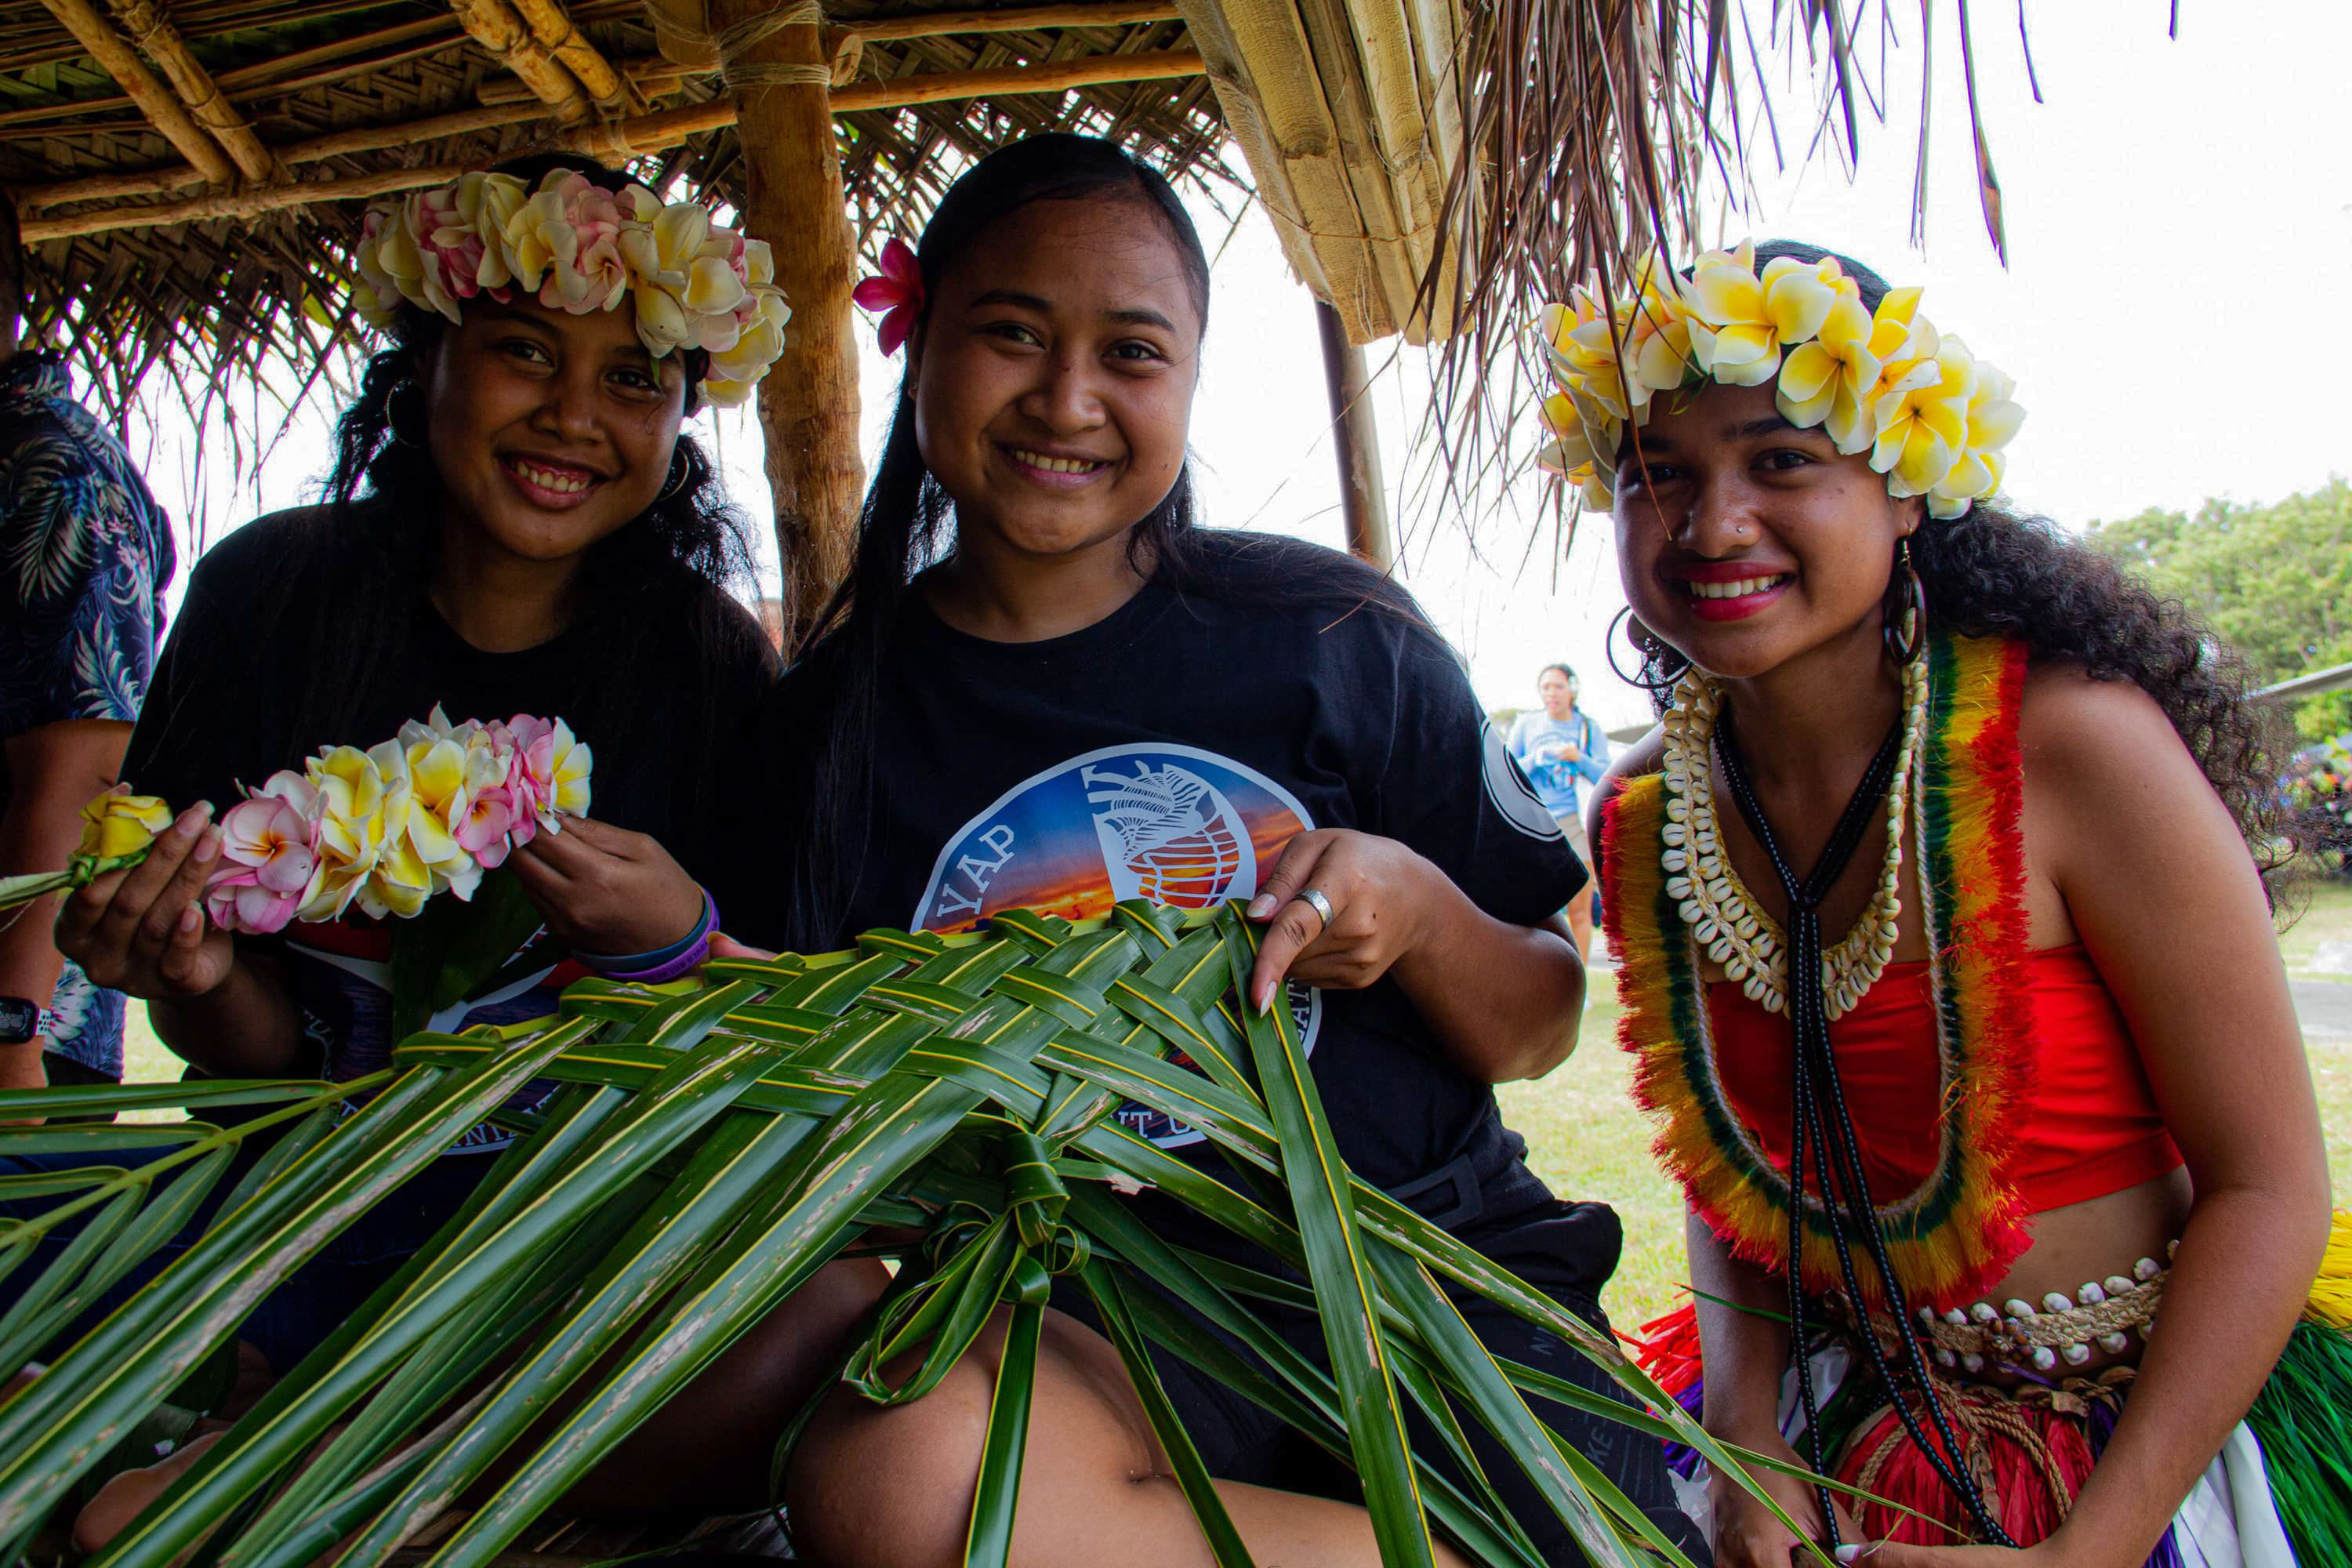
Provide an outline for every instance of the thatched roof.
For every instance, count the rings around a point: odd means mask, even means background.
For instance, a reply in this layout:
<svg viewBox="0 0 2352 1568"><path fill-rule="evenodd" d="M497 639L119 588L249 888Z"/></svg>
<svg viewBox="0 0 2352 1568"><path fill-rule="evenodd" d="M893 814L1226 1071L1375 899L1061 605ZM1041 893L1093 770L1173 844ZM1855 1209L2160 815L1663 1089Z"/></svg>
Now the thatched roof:
<svg viewBox="0 0 2352 1568"><path fill-rule="evenodd" d="M277 348L307 363L346 326L345 257L367 196L563 140L599 154L720 201L740 202L742 167L719 74L664 58L653 16L635 0L573 0L563 15L624 89L614 106L593 104L572 124L467 27L480 0L456 7L425 0L180 0L163 21L217 94L209 102L275 165L211 182L66 23L67 0L0 0L0 182L14 193L30 251L30 326L63 335L106 401L119 406L144 372L160 363L193 391L258 366ZM839 30L835 100L848 198L866 235L898 227L927 209L960 158L1038 129L1079 128L1119 138L1171 173L1222 177L1219 107L1171 4L1133 0L1012 9L1037 22L1006 32L965 7L840 0L826 14ZM127 41L152 0L77 1ZM1082 79L1069 90L1040 94L1014 78L1044 68ZM344 199L285 203L289 184L326 184ZM967 73L992 73L1016 90L972 97ZM1138 68L1165 73L1157 79L1083 81ZM184 105L178 83L156 70L157 86ZM200 130L223 157L228 138ZM892 101L947 89L937 102Z"/></svg>
<svg viewBox="0 0 2352 1568"><path fill-rule="evenodd" d="M835 0L824 11L845 184L863 240L914 226L964 158L1035 129L1079 128L1118 138L1173 174L1252 192L1272 216L1294 267L1360 342L1402 330L1418 340L1455 336L1444 380L1455 397L1479 398L1532 308L1592 263L1618 266L1655 235L1687 236L1703 170L1713 164L1732 181L1769 132L1774 156L1853 142L1857 41L1839 0L1776 4L1760 42L1743 7L1687 0L1091 0L973 7L971 0ZM0 0L0 183L13 190L32 252L32 326L65 338L105 401L121 408L145 373L161 365L193 399L269 364L317 364L350 328L344 258L366 197L537 147L567 143L731 205L744 196L731 92L753 84L716 68L747 53L695 0ZM1785 58L1818 100L1775 121L1760 82Z"/></svg>

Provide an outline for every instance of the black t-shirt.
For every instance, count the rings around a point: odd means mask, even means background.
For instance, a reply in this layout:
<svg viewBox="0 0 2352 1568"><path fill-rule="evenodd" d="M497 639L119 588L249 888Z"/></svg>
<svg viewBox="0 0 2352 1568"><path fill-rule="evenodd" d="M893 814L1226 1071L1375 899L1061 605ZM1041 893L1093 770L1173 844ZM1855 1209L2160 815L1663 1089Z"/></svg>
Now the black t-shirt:
<svg viewBox="0 0 2352 1568"><path fill-rule="evenodd" d="M306 733L310 655L278 607L318 602L348 580L349 554L333 542L331 514L312 510L266 516L231 533L199 560L128 749L122 775L138 792L163 796L176 809L208 798L219 812L279 769L296 769L327 744L375 745L439 704L451 719L562 718L593 752L591 816L658 837L692 876L709 879L713 852L689 788L719 771L771 679L766 646L746 613L721 605L717 618L741 635L710 638L698 631L719 591L678 566L673 581L640 584L625 603L591 613L551 641L519 652L485 653L457 636L415 582L386 589L404 597L399 658L381 660L363 689L343 693L337 734ZM353 911L331 925L290 925L278 938L239 938L291 956L291 981L331 1077L349 1078L382 1066L389 1048L383 963L391 925ZM547 1011L544 983L507 994L467 1016L477 1022Z"/></svg>
<svg viewBox="0 0 2352 1568"><path fill-rule="evenodd" d="M950 629L913 593L886 650L871 734L872 824L810 823L808 831L866 847L835 944L866 928L958 931L1005 907L1033 906L1071 918L1099 915L1128 896L1194 908L1253 895L1291 837L1308 828L1345 827L1399 839L1440 866L1480 907L1501 921L1530 925L1559 910L1583 879L1583 869L1484 719L1456 658L1435 632L1398 606L1363 603L1360 579L1311 545L1255 536L1206 534L1214 588L1151 584L1104 621L1066 637L1031 644L992 643ZM1443 1183L1414 1205L1446 1219L1545 1198L1502 1126L1491 1089L1457 1069L1398 984L1389 978L1361 991L1294 989L1292 1005L1307 1026L1318 1085L1344 1154L1360 1175L1391 1191L1474 1170L1487 1201ZM760 729L769 778L801 778L791 796L809 800L805 772L841 652L838 643L817 648L772 693ZM730 931L775 946L785 937L782 911L747 886L727 915ZM1132 1107L1128 1124L1172 1148L1207 1153L1198 1135ZM1290 585L1318 577L1328 585L1301 595Z"/></svg>

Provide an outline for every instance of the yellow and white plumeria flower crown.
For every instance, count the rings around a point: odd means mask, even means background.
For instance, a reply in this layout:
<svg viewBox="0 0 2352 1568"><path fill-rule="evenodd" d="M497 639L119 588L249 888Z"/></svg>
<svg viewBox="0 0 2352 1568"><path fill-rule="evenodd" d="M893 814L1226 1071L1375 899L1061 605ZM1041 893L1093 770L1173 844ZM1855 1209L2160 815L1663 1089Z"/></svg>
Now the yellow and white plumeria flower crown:
<svg viewBox="0 0 2352 1568"><path fill-rule="evenodd" d="M457 321L462 302L480 295L508 302L527 295L549 309L582 315L634 302L638 338L656 359L675 349L700 349L709 355L703 394L722 406L740 404L782 353L790 310L775 283L770 247L711 220L697 203L665 203L641 184L609 192L575 169L555 169L532 190L512 174L479 173L369 206L354 260L367 289L360 301L362 316L378 328L390 328L404 303Z"/></svg>
<svg viewBox="0 0 2352 1568"><path fill-rule="evenodd" d="M2005 469L2003 449L2023 422L2012 379L1937 330L1918 310L1921 288L1889 289L1874 313L1835 258L1774 258L1758 272L1751 241L1732 249L1704 252L1685 280L1656 254L1641 265L1628 289L1607 297L1597 274L1571 293L1571 304L1546 306L1540 323L1557 391L1545 399L1540 416L1551 438L1538 461L1579 487L1587 506L1612 508L1615 462L1625 425L1646 426L1654 394L1712 382L1745 387L1773 383L1780 413L1797 427L1824 427L1842 454L1865 453L1894 497L1925 496L1931 516L1954 519L1999 488Z"/></svg>

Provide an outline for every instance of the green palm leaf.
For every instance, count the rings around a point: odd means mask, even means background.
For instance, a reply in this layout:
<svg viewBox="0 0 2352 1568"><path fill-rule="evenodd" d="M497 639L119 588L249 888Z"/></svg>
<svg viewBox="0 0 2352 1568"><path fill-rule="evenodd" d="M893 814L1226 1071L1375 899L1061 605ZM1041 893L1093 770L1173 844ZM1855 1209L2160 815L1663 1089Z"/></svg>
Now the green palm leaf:
<svg viewBox="0 0 2352 1568"><path fill-rule="evenodd" d="M1045 1310L1059 1277L1093 1304L1221 1568L1252 1560L1157 1375L1155 1356L1191 1363L1356 1468L1385 1562L1428 1563L1433 1527L1479 1562L1533 1568L1537 1554L1471 1449L1474 1430L1490 1432L1597 1564L1682 1561L1652 1525L1528 1407L1529 1394L1689 1443L1730 1474L1739 1467L1591 1326L1347 1171L1290 1019L1237 1006L1255 939L1237 909L1187 914L1131 903L1089 923L1014 910L971 937L876 931L848 952L710 964L701 980L648 988L587 980L567 991L556 1018L404 1041L390 1072L352 1085L215 1083L57 1091L42 1110L258 1107L248 1122L0 1130L0 1150L65 1152L55 1171L0 1180L0 1197L47 1202L38 1218L0 1224L1 1350L21 1361L168 1243L180 1256L0 1409L0 1541L29 1538L86 1471L235 1333L247 1312L339 1231L419 1172L466 1127L498 1117L520 1134L443 1227L110 1546L95 1568L163 1568L195 1547L220 1568L291 1568L321 1558L376 1568L464 1498L474 1510L438 1539L432 1568L482 1568L563 1500L625 1436L826 1264L849 1250L897 1258L897 1279L840 1363L847 1387L881 1402L919 1397L994 1321L1006 1325L965 1550L969 1564L1003 1563L1011 1549ZM1491 1356L1456 1306L1475 1294L1550 1331L1609 1374L1631 1403ZM1171 1246L1106 1187L1139 1180L1302 1273L1309 1285ZM1204 1132L1241 1174L1227 1181L1136 1137L1113 1114L1132 1100ZM1307 1309L1322 1318L1328 1363L1303 1354L1265 1314ZM542 1110L516 1110L514 1092L533 1079L559 1086ZM218 1201L239 1148L256 1151Z"/></svg>

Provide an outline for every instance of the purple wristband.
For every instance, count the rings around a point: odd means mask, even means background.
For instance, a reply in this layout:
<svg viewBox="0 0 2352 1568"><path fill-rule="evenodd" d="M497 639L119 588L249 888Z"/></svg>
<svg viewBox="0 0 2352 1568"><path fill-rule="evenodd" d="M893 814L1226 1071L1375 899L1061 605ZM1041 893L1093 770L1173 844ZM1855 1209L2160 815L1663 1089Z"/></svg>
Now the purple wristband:
<svg viewBox="0 0 2352 1568"><path fill-rule="evenodd" d="M607 972L604 977L617 982L644 984L657 984L682 977L707 961L709 952L708 931L693 941L685 952L656 968L634 973Z"/></svg>
<svg viewBox="0 0 2352 1568"><path fill-rule="evenodd" d="M703 910L694 929L678 943L644 954L608 959L593 954L574 953L579 962L610 980L637 984L660 984L681 977L704 963L709 953L709 937L717 926L717 911L711 896L705 889Z"/></svg>

